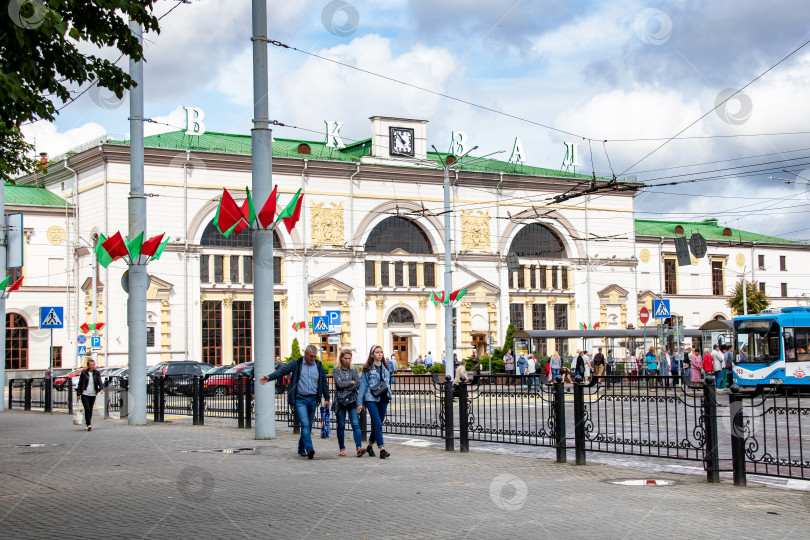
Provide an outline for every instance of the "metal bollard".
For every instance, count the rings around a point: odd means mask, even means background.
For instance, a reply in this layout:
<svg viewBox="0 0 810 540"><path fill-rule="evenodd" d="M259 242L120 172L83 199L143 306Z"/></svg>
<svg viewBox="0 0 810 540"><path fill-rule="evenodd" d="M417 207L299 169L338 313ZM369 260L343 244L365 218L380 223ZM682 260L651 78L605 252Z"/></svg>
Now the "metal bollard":
<svg viewBox="0 0 810 540"><path fill-rule="evenodd" d="M192 425L199 425L199 417L198 413L199 409L199 393L198 376L194 376L192 382L192 396L191 400L192 414Z"/></svg>
<svg viewBox="0 0 810 540"><path fill-rule="evenodd" d="M253 401L253 382L254 380L251 376L250 380L245 379L245 429L252 429Z"/></svg>
<svg viewBox="0 0 810 540"><path fill-rule="evenodd" d="M717 406L715 380L713 376L708 376L704 379L703 394L703 409L702 411L706 433L704 453L704 464L707 476L707 482L712 483L719 483L719 465L718 444L717 421Z"/></svg>
<svg viewBox="0 0 810 540"><path fill-rule="evenodd" d="M565 392L563 380L561 376L557 376L554 385L554 408L555 432L556 462L563 463L567 462L566 434L565 417Z"/></svg>
<svg viewBox="0 0 810 540"><path fill-rule="evenodd" d="M67 391L67 395L68 413L72 415L73 413L73 392L72 388Z"/></svg>
<svg viewBox="0 0 810 540"><path fill-rule="evenodd" d="M152 377L153 417L153 422L160 422L159 413L159 409L160 397L162 393L162 388L159 388L159 381L162 381L162 377L156 376Z"/></svg>
<svg viewBox="0 0 810 540"><path fill-rule="evenodd" d="M31 411L31 397L32 379L25 379L24 394L24 411Z"/></svg>
<svg viewBox="0 0 810 540"><path fill-rule="evenodd" d="M576 376L574 384L574 409L575 431L575 461L577 465L586 465L585 440L585 430L584 387L581 376Z"/></svg>
<svg viewBox="0 0 810 540"><path fill-rule="evenodd" d="M462 377L461 382L458 387L459 393L459 419L460 441L460 452L469 452L469 424L469 413L468 390L466 382L466 378Z"/></svg>
<svg viewBox="0 0 810 540"><path fill-rule="evenodd" d="M236 414L237 418L238 428L244 428L244 377L237 376L236 383Z"/></svg>
<svg viewBox="0 0 810 540"><path fill-rule="evenodd" d="M445 401L444 405L445 421L445 450L450 452L454 451L454 436L453 413L453 382L451 376L445 376Z"/></svg>
<svg viewBox="0 0 810 540"><path fill-rule="evenodd" d="M123 419L128 417L128 378L121 378L119 384L119 397L121 403L119 411L119 418Z"/></svg>
<svg viewBox="0 0 810 540"><path fill-rule="evenodd" d="M52 412L52 402L51 397L52 395L50 381L49 379L43 379L43 383L42 387L44 390L44 412L48 413Z"/></svg>
<svg viewBox="0 0 810 540"><path fill-rule="evenodd" d="M735 486L747 486L747 473L745 450L745 441L744 436L745 432L743 408L742 403L742 396L739 395L740 389L738 385L732 385L730 389L729 400L731 431L732 466L733 470L733 482Z"/></svg>
<svg viewBox="0 0 810 540"><path fill-rule="evenodd" d="M9 381L8 388L8 407L7 407L10 411L12 408L14 379L10 379Z"/></svg>
<svg viewBox="0 0 810 540"><path fill-rule="evenodd" d="M197 403L198 407L197 415L198 417L198 425L204 425L205 405L204 378L199 376L195 376L197 389L198 399Z"/></svg>

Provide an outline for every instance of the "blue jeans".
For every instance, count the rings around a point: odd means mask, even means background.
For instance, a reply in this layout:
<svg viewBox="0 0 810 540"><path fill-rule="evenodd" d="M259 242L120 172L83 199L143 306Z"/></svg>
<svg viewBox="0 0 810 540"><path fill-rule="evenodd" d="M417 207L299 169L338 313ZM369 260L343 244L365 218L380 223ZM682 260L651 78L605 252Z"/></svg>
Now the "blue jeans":
<svg viewBox="0 0 810 540"><path fill-rule="evenodd" d="M310 432L317 406L317 395L307 397L299 396L296 397L295 412L300 424L300 430L301 432L299 440L298 449L299 454L313 449L313 446Z"/></svg>
<svg viewBox="0 0 810 540"><path fill-rule="evenodd" d="M365 404L372 422L372 430L369 439L369 447L376 442L379 448L384 446L382 425L384 421L388 403L368 401Z"/></svg>
<svg viewBox="0 0 810 540"><path fill-rule="evenodd" d="M560 368L551 368L552 381L555 382L556 382L556 378L559 376L560 372Z"/></svg>
<svg viewBox="0 0 810 540"><path fill-rule="evenodd" d="M721 389L723 380L722 379L722 370L719 370L714 372L715 381L716 387L716 389Z"/></svg>
<svg viewBox="0 0 810 540"><path fill-rule="evenodd" d="M537 376L529 376L527 377L528 383L528 390L533 390L535 389L535 385L537 385L537 389L539 389L539 377Z"/></svg>
<svg viewBox="0 0 810 540"><path fill-rule="evenodd" d="M362 448L362 443L361 432L358 412L356 406L345 409L339 406L336 408L337 428L337 436L340 450L345 450L344 437L346 418L346 413L348 413L356 448Z"/></svg>

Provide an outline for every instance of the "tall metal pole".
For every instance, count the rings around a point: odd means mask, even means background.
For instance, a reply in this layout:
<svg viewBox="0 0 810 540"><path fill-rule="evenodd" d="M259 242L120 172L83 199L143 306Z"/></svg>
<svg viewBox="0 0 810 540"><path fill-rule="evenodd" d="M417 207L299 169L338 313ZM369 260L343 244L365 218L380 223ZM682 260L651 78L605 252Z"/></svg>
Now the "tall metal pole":
<svg viewBox="0 0 810 540"><path fill-rule="evenodd" d="M146 292L148 287L146 265L135 259L128 271L128 302L127 306L129 383L128 390L128 425L146 425L147 394L146 369ZM146 201L144 193L143 85L143 62L130 59L130 75L136 84L130 91L130 191L128 204L129 216L129 238L134 238L142 232L146 235ZM140 23L130 20L129 28L142 46L142 29Z"/></svg>
<svg viewBox="0 0 810 540"><path fill-rule="evenodd" d="M3 393L3 397L0 400L0 412L4 411L5 404L6 388L5 361L6 351L5 335L6 319L6 301L2 294L0 294L0 314L2 315L3 327L0 338L0 389ZM5 182L3 182L2 190L0 188L0 271L5 272L7 263L6 254L6 240L7 236L5 226L5 193L4 188Z"/></svg>
<svg viewBox="0 0 810 540"><path fill-rule="evenodd" d="M454 373L453 358L454 345L453 334L452 308L449 298L452 291L451 244L450 193L449 168L444 166L444 212L445 244L444 248L445 254L445 275L444 279L445 299L445 372L448 379L446 392L452 394L452 381ZM454 443L453 438L454 434L452 404L452 397L448 397L446 401L445 416L445 434L446 450L453 451Z"/></svg>
<svg viewBox="0 0 810 540"><path fill-rule="evenodd" d="M251 133L252 155L252 184L255 203L261 208L272 192L272 131L269 127L268 95L267 36L267 11L266 0L252 0L253 82L254 105L253 126ZM274 313L273 230L253 230L254 292L254 340L253 355L255 380L273 371L275 358L274 330L275 326ZM275 438L275 384L255 385L255 436L256 440Z"/></svg>
<svg viewBox="0 0 810 540"><path fill-rule="evenodd" d="M91 267L92 275L91 279L92 285L91 312L91 321L94 328L92 332L93 337L98 336L98 332L95 327L97 323L97 270L97 258L95 254L91 254ZM92 338L91 340L91 356L97 367L98 365L98 354L96 349L92 347ZM107 363L105 356L105 367Z"/></svg>

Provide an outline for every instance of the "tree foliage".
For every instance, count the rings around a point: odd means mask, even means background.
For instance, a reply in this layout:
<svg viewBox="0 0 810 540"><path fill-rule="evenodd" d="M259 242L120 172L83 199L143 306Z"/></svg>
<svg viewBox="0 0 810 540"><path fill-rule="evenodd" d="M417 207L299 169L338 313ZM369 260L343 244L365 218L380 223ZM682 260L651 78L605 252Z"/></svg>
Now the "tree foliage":
<svg viewBox="0 0 810 540"><path fill-rule="evenodd" d="M288 363L290 360L297 359L303 356L300 349L299 343L296 336L293 340L291 346L291 351L290 356L286 359Z"/></svg>
<svg viewBox="0 0 810 540"><path fill-rule="evenodd" d="M157 0L9 0L6 13L0 15L0 178L7 181L19 174L31 172L36 164L30 153L34 147L23 139L20 129L21 125L39 120L53 121L58 113L58 106L69 101L93 83L108 89L122 99L124 91L135 85L128 73L112 61L79 51L79 47L114 48L127 58L138 60L143 58L143 48L129 30L128 19L141 23L143 30L159 32L158 18L151 13Z"/></svg>
<svg viewBox="0 0 810 540"><path fill-rule="evenodd" d="M768 307L770 303L767 299L766 294L758 289L754 283L745 281L746 290L748 314L756 314L761 312ZM743 282L741 279L736 285L734 291L728 301L728 305L736 315L740 315L744 313L743 290Z"/></svg>

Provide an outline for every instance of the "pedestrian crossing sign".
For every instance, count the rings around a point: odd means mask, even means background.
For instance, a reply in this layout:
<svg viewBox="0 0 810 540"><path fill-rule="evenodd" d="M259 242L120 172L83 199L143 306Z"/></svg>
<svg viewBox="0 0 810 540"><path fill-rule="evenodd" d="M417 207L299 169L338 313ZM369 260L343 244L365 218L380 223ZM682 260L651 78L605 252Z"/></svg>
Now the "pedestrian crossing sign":
<svg viewBox="0 0 810 540"><path fill-rule="evenodd" d="M78 355L81 356L86 356L87 352L86 348L87 349L85 345L82 345L78 346Z"/></svg>
<svg viewBox="0 0 810 540"><path fill-rule="evenodd" d="M40 329L59 329L63 328L63 306L56 306L52 307L48 306L49 307L40 307Z"/></svg>
<svg viewBox="0 0 810 540"><path fill-rule="evenodd" d="M670 299L653 299L653 314L654 318L670 318L671 314Z"/></svg>
<svg viewBox="0 0 810 540"><path fill-rule="evenodd" d="M313 319L313 331L319 333L328 333L328 324L326 316L314 316Z"/></svg>

